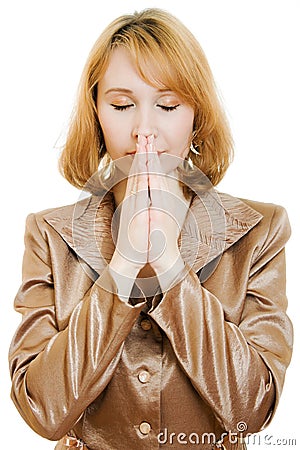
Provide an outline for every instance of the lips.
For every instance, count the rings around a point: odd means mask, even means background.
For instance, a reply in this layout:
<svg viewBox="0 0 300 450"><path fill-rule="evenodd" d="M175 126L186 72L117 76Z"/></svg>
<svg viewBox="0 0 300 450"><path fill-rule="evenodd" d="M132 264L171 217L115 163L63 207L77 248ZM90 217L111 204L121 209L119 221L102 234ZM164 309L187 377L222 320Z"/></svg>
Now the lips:
<svg viewBox="0 0 300 450"><path fill-rule="evenodd" d="M135 150L131 152L128 152L125 154L130 155L135 155L136 153L136 151ZM158 155L159 155L163 153L166 153L166 150L159 150L157 151Z"/></svg>

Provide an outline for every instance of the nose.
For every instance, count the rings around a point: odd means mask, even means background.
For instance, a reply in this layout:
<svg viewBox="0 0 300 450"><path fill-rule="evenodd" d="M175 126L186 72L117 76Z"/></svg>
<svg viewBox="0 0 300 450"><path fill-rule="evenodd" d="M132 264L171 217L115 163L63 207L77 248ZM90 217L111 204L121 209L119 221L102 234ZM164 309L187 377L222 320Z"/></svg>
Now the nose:
<svg viewBox="0 0 300 450"><path fill-rule="evenodd" d="M152 135L156 138L158 137L158 128L156 124L155 118L155 114L148 110L148 108L144 108L137 111L135 119L135 124L132 132L133 136L137 141L138 135L142 135L146 137L146 138Z"/></svg>

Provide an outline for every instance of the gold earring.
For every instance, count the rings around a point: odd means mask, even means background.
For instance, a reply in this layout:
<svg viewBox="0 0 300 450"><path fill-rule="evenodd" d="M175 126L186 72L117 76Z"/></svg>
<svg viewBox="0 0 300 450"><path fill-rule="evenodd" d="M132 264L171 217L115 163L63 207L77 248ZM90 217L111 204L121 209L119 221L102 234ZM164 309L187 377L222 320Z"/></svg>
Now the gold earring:
<svg viewBox="0 0 300 450"><path fill-rule="evenodd" d="M196 148L193 143L194 142L191 142L190 147L190 151L196 155L200 155L200 153Z"/></svg>
<svg viewBox="0 0 300 450"><path fill-rule="evenodd" d="M113 177L115 170L115 166L114 162L110 156L108 152L107 151L101 160L99 166L99 174L100 178L104 183L108 181L109 179Z"/></svg>

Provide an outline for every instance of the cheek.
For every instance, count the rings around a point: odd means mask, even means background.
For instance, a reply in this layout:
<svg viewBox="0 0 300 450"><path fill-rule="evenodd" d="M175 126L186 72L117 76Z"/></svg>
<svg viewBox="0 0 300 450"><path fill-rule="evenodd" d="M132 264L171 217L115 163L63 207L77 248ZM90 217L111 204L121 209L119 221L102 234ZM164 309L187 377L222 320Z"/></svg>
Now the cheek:
<svg viewBox="0 0 300 450"><path fill-rule="evenodd" d="M99 120L102 131L104 137L106 148L110 155L113 160L119 157L122 151L121 147L122 139L122 127L118 124L110 116L110 114L100 111L98 115Z"/></svg>
<svg viewBox="0 0 300 450"><path fill-rule="evenodd" d="M173 145L172 147L177 150L175 153L178 156L185 158L189 152L189 148L192 134L193 131L194 115L193 111L189 111L186 113L180 116L173 129L172 137Z"/></svg>
<svg viewBox="0 0 300 450"><path fill-rule="evenodd" d="M110 111L106 108L104 107L99 110L98 116L101 127L103 132L106 137L110 137L114 135L113 134L115 126L115 121L113 120L112 119Z"/></svg>

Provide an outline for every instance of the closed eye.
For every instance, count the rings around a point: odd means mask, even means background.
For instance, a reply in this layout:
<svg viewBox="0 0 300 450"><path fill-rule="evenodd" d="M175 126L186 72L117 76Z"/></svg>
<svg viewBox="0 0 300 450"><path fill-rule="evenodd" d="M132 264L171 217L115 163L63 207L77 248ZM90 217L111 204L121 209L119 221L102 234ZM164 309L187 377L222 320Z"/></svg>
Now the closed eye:
<svg viewBox="0 0 300 450"><path fill-rule="evenodd" d="M116 110L120 111L124 111L134 106L134 104L122 105L111 104L112 107ZM161 108L163 110L168 112L176 110L180 105L181 104L173 105L175 106L170 106L162 105L158 104L157 107Z"/></svg>
<svg viewBox="0 0 300 450"><path fill-rule="evenodd" d="M120 111L124 111L128 109L133 106L134 106L133 104L123 105L119 105L111 104L112 107L116 110Z"/></svg>
<svg viewBox="0 0 300 450"><path fill-rule="evenodd" d="M157 105L157 106L163 110L166 111L173 111L177 109L180 105L181 104L178 104L173 106Z"/></svg>

